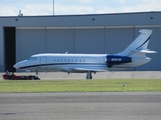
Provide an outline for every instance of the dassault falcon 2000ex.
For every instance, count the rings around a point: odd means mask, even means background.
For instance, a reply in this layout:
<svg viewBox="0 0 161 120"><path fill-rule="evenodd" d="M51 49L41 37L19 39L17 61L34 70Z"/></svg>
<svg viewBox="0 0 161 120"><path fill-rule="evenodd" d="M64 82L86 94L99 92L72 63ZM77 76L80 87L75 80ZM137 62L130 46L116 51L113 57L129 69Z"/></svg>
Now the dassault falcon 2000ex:
<svg viewBox="0 0 161 120"><path fill-rule="evenodd" d="M155 51L151 51L147 48L152 32L152 30L140 30L139 32L141 33L125 50L117 54L67 54L69 53L62 54L58 54L48 53L32 55L29 59L16 63L14 66L17 69L21 69L33 71L39 72L37 71L61 71L71 73L87 73L87 75L86 79L92 79L92 73L100 72L105 71L112 71L121 70L125 69L139 66L148 63L152 59L148 57L144 54L149 53L156 53Z"/></svg>

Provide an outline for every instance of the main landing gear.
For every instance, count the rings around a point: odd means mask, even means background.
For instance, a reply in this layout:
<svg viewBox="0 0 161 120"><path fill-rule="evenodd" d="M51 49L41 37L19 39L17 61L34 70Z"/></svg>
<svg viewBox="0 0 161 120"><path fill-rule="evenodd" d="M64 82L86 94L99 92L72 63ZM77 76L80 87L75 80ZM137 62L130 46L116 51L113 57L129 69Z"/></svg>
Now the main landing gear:
<svg viewBox="0 0 161 120"><path fill-rule="evenodd" d="M38 70L36 70L36 76L38 76Z"/></svg>
<svg viewBox="0 0 161 120"><path fill-rule="evenodd" d="M92 79L92 75L91 71L88 71L87 74L86 79Z"/></svg>

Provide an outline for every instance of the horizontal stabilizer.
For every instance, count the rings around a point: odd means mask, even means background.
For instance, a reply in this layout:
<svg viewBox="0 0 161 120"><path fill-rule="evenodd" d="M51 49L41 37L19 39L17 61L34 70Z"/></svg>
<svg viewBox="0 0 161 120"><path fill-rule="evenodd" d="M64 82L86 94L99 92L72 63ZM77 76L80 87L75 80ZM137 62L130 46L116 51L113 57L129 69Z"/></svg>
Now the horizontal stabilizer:
<svg viewBox="0 0 161 120"><path fill-rule="evenodd" d="M146 53L152 54L153 53L158 53L155 51L151 51L148 49L144 49L146 50L135 50L135 52Z"/></svg>

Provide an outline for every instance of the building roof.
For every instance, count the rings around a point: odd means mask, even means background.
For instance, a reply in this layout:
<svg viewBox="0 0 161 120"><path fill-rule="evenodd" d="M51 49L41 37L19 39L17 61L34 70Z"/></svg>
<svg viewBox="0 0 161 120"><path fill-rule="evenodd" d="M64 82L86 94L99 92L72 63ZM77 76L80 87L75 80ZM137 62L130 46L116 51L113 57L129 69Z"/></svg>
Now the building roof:
<svg viewBox="0 0 161 120"><path fill-rule="evenodd" d="M81 28L97 28L112 27L110 28L117 27L131 27L135 26L135 27L139 26L146 27L150 25L153 26L160 26L161 24L161 12L155 12L151 11L153 12L140 12L128 13L124 13L104 14L97 14L77 15L54 15L44 16L4 16L0 17L0 22L1 22L0 26L12 26L24 28L27 27L47 27L48 29L52 28L50 29L56 28L54 29L61 28L63 29L68 28L66 29L73 28L71 29L76 28L74 29Z"/></svg>

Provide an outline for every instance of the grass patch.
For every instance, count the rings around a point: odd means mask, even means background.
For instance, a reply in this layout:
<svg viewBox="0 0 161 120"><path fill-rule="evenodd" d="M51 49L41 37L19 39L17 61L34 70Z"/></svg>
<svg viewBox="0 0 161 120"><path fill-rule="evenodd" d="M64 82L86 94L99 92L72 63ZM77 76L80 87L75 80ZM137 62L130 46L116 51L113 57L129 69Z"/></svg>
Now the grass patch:
<svg viewBox="0 0 161 120"><path fill-rule="evenodd" d="M147 91L161 91L161 79L112 79L102 80L97 79L99 80L41 80L37 81L25 80L0 80L0 93L12 93L31 92L131 92L142 91L140 92Z"/></svg>

